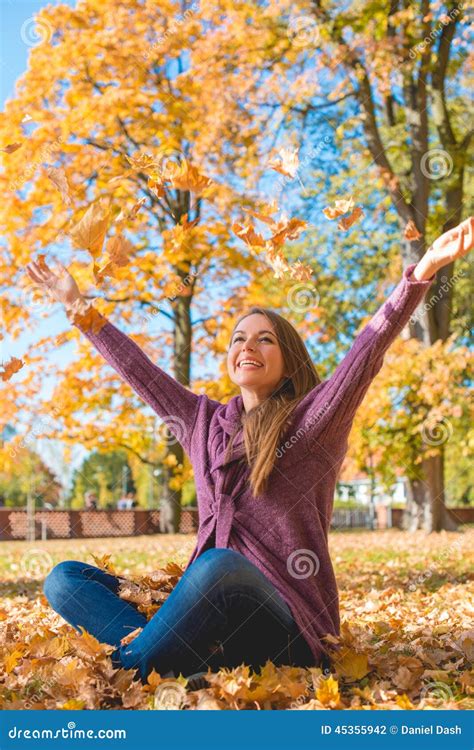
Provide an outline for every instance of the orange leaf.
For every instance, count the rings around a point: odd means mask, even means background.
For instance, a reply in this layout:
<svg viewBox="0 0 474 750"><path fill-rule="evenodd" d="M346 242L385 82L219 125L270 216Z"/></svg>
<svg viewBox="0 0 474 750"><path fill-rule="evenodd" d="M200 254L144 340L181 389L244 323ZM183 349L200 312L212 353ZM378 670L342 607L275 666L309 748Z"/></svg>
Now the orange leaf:
<svg viewBox="0 0 474 750"><path fill-rule="evenodd" d="M356 206L349 216L342 218L338 223L338 229L342 230L346 230L350 228L358 219L364 215L363 210L358 206Z"/></svg>
<svg viewBox="0 0 474 750"><path fill-rule="evenodd" d="M187 159L183 159L183 161L179 164L170 163L165 179L170 181L172 186L177 189L194 192L196 195L200 195L207 188L212 184L212 180L200 174L197 168L188 163Z"/></svg>
<svg viewBox="0 0 474 750"><path fill-rule="evenodd" d="M324 208L323 212L328 219L332 220L348 212L353 210L354 206L354 201L352 196L347 199L341 199L335 201L333 206Z"/></svg>
<svg viewBox="0 0 474 750"><path fill-rule="evenodd" d="M0 372L0 376L3 381L7 381L18 371L24 366L24 362L20 359L12 357L7 363L0 365L3 369L3 372Z"/></svg>
<svg viewBox="0 0 474 750"><path fill-rule="evenodd" d="M422 235L418 230L413 220L410 219L406 225L404 231L404 238L408 240L415 240L419 239Z"/></svg>
<svg viewBox="0 0 474 750"><path fill-rule="evenodd" d="M1 149L4 152L9 154L14 152L20 148L23 144L22 142L14 142L16 143L9 144Z"/></svg>

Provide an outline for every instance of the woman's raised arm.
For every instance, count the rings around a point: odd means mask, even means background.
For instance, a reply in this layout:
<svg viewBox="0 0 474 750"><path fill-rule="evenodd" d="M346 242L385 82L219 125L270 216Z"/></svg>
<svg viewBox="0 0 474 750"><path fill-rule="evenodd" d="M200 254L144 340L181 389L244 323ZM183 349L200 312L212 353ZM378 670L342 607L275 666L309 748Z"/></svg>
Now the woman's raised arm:
<svg viewBox="0 0 474 750"><path fill-rule="evenodd" d="M84 334L104 358L132 388L164 421L171 432L189 454L191 438L200 400L206 397L196 395L152 362L134 341L94 309L94 317L101 318L100 330L95 330L93 325L87 324L87 314L93 308L82 295L73 277L62 264L58 263L54 273L44 262L30 262L26 268L31 279L44 288L58 301L65 305L67 316Z"/></svg>
<svg viewBox="0 0 474 750"><path fill-rule="evenodd" d="M325 443L333 438L342 442L347 437L356 411L374 377L381 368L385 354L390 345L408 322L413 312L424 297L438 270L454 260L467 254L474 245L474 217L470 217L455 228L443 234L435 241L417 264L411 264L404 270L402 279L381 307L357 336L351 348L328 380L316 386L301 402L304 408L303 424L309 448L313 448L318 442Z"/></svg>

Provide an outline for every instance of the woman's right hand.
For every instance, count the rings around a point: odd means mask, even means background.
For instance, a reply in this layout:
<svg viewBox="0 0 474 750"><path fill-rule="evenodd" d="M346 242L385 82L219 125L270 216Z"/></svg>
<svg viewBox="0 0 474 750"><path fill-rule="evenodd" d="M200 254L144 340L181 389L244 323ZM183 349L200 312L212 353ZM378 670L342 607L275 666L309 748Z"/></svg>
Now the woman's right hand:
<svg viewBox="0 0 474 750"><path fill-rule="evenodd" d="M33 281L53 296L53 298L62 303L67 308L71 307L77 300L81 300L85 301L82 296L75 280L62 263L57 262L56 272L53 272L42 259L41 262L33 261L27 264L26 269L28 274Z"/></svg>

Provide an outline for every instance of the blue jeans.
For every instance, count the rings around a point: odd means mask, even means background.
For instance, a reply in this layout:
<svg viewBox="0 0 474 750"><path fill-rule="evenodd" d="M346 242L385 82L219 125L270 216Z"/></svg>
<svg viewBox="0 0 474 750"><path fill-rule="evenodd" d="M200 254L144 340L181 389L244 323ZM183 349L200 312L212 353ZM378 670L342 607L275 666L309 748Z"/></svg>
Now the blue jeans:
<svg viewBox="0 0 474 750"><path fill-rule="evenodd" d="M276 665L314 666L314 657L299 630L286 603L273 585L259 569L238 552L224 548L211 548L204 552L190 565L160 608L148 622L135 606L118 597L119 579L95 567L80 561L64 561L54 567L44 581L44 593L53 609L78 630L80 625L100 641L116 646L111 658L116 667L135 668L143 683L153 668L162 675L168 673L187 676L198 671L216 671L222 667L235 667L244 663L256 670L269 659ZM139 626L144 630L129 644L121 647L120 640Z"/></svg>

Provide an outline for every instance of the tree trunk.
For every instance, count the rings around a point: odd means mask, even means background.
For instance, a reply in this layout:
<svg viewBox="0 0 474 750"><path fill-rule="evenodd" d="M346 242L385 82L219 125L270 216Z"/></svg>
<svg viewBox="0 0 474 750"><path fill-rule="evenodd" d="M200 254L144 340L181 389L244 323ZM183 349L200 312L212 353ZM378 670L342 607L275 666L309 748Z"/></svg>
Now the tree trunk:
<svg viewBox="0 0 474 750"><path fill-rule="evenodd" d="M162 495L160 499L160 508L159 527L161 533L179 533L181 514L181 491L172 490L169 486L169 471L165 471L163 476ZM181 454L183 454L182 448L178 443L177 445L181 450Z"/></svg>
<svg viewBox="0 0 474 750"><path fill-rule="evenodd" d="M422 470L425 480L415 479L408 481L408 495L406 507L403 519L403 529L410 531L421 529L429 533L444 530L457 530L458 526L446 508L444 492L444 450L437 455L425 458L422 463Z"/></svg>
<svg viewBox="0 0 474 750"><path fill-rule="evenodd" d="M188 294L181 295L180 292L186 291L188 275L180 269L176 271L183 280L183 288L179 288L173 302L174 324L174 376L178 382L187 387L190 385L190 367L192 330L190 310L192 295ZM182 491L169 488L170 471L167 471L164 476L162 497L160 503L160 532L165 533L179 533L181 513ZM176 466L182 465L184 460L184 449L167 428L166 433L166 441L168 449L168 454L174 455L176 459Z"/></svg>

